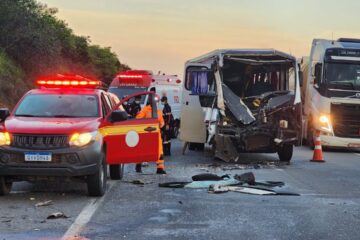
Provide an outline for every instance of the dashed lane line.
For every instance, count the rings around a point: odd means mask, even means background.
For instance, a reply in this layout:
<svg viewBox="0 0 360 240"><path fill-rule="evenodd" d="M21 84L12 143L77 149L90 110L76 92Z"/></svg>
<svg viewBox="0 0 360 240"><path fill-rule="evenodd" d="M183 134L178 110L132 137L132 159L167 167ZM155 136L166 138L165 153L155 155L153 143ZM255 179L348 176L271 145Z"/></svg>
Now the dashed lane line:
<svg viewBox="0 0 360 240"><path fill-rule="evenodd" d="M88 204L84 207L74 222L66 232L61 239L62 240L66 240L73 239L80 236L81 233L96 211L101 205L105 199L106 195L105 193L105 195L99 198L95 198L90 200ZM107 193L112 189L116 182L112 181L113 182L109 182Z"/></svg>

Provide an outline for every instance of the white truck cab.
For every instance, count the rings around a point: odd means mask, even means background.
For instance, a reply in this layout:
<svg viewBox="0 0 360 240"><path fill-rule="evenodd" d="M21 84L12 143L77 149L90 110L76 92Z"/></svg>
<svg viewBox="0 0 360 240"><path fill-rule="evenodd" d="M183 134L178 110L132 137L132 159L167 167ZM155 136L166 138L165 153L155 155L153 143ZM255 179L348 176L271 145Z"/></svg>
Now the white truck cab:
<svg viewBox="0 0 360 240"><path fill-rule="evenodd" d="M313 138L315 130L319 130L321 134L321 144L326 147L355 148L360 148L360 39L350 39L342 38L337 40L314 39L312 45L311 52L309 57L303 57L302 62L303 80L301 89L303 105L303 134L309 146L313 146Z"/></svg>

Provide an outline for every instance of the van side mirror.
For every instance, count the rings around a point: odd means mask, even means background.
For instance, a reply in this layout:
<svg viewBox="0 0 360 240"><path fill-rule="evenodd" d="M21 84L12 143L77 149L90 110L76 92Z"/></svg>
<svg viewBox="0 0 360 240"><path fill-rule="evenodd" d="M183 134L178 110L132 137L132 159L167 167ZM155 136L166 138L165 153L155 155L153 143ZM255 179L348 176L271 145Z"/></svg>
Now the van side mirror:
<svg viewBox="0 0 360 240"><path fill-rule="evenodd" d="M126 111L116 110L112 112L109 117L108 120L110 123L117 122L126 121L128 119L128 115Z"/></svg>
<svg viewBox="0 0 360 240"><path fill-rule="evenodd" d="M301 71L299 71L299 84L301 88L303 85L303 72Z"/></svg>
<svg viewBox="0 0 360 240"><path fill-rule="evenodd" d="M8 108L0 108L0 119L1 123L2 121L6 121L5 120L10 114L10 112Z"/></svg>

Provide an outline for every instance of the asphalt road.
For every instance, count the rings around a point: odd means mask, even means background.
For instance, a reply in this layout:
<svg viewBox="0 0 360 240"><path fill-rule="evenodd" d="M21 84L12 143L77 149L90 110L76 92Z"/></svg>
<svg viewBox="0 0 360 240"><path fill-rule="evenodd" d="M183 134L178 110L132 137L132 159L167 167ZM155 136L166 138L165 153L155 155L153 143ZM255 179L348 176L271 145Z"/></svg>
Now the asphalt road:
<svg viewBox="0 0 360 240"><path fill-rule="evenodd" d="M0 239L62 239L102 239L275 239L360 239L358 228L360 221L360 154L355 152L328 151L324 153L326 163L310 163L312 151L305 147L297 148L290 165L279 164L275 154L241 154L241 160L251 160L259 164L237 166L245 169L230 169L235 165L213 160L210 151L200 152L187 152L185 156L181 155L181 143L176 141L173 145L173 154L166 162L168 174L164 176L155 175L155 165L144 168L144 174L135 174L133 165L126 168L126 175L122 181L109 181L108 193L102 198L90 198L86 196L85 184L69 182L57 183L16 183L11 194L0 198ZM233 175L243 173L251 170L258 180L285 181L285 189L301 194L301 196L261 196L230 192L222 194L210 194L204 189L173 189L159 188L157 183L172 181L190 181L192 175L208 172L220 175L227 174ZM64 213L68 218L46 219L50 214L59 211ZM35 208L36 203L52 199L52 205ZM146 185L134 185L132 180L141 180ZM72 234L80 237L71 238Z"/></svg>

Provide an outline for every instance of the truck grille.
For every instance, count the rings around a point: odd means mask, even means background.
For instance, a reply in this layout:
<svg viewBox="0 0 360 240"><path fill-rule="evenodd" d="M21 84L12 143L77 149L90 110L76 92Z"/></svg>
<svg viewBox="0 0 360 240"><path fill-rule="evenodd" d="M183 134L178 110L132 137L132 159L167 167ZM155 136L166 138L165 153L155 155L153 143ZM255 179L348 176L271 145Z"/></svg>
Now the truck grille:
<svg viewBox="0 0 360 240"><path fill-rule="evenodd" d="M331 114L333 125L334 135L338 137L351 138L360 138L360 104L331 104Z"/></svg>
<svg viewBox="0 0 360 240"><path fill-rule="evenodd" d="M68 136L64 135L31 135L13 134L11 144L12 146L16 147L32 149L48 149L63 148L68 147Z"/></svg>

